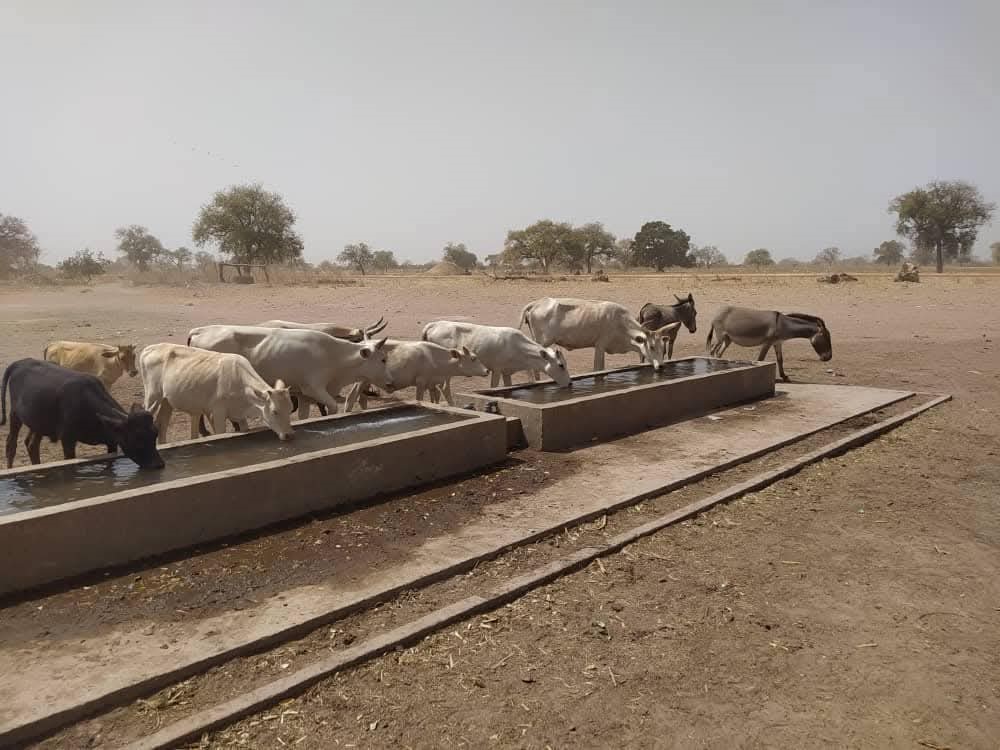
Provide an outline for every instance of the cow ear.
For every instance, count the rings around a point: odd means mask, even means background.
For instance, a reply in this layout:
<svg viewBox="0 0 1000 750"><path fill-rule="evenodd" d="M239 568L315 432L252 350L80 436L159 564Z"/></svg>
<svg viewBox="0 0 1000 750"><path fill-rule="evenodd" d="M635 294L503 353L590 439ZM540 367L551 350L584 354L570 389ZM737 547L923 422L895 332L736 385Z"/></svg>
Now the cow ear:
<svg viewBox="0 0 1000 750"><path fill-rule="evenodd" d="M367 359L373 351L366 346L360 350L360 355L363 359Z"/></svg>
<svg viewBox="0 0 1000 750"><path fill-rule="evenodd" d="M450 353L451 360L452 359L456 360L461 358L462 354L456 349L451 349L449 353Z"/></svg>
<svg viewBox="0 0 1000 750"><path fill-rule="evenodd" d="M472 354L466 345L462 347L462 352L465 356L469 357L473 355Z"/></svg>
<svg viewBox="0 0 1000 750"><path fill-rule="evenodd" d="M683 303L685 300L678 296L679 295L674 294L675 299L680 303Z"/></svg>
<svg viewBox="0 0 1000 750"><path fill-rule="evenodd" d="M102 357L107 358L114 358L119 355L119 351L117 350L106 350L102 351Z"/></svg>
<svg viewBox="0 0 1000 750"><path fill-rule="evenodd" d="M673 323L667 324L662 327L655 332L656 333L662 336L667 334L676 329L680 327L681 323L679 321Z"/></svg>
<svg viewBox="0 0 1000 750"><path fill-rule="evenodd" d="M541 358L545 360L549 360L550 356L548 350L544 348L540 348L540 354Z"/></svg>
<svg viewBox="0 0 1000 750"><path fill-rule="evenodd" d="M282 379L278 379L275 383L274 388L276 390L285 390L287 389L286 385Z"/></svg>

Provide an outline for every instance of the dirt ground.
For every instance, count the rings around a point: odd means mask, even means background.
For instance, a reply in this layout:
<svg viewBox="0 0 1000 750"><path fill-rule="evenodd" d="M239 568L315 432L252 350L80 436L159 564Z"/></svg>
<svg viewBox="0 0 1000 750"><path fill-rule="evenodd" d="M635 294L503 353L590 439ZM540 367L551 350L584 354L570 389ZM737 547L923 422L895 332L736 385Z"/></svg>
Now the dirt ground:
<svg viewBox="0 0 1000 750"><path fill-rule="evenodd" d="M698 334L682 333L675 356L701 352L711 315L720 305L737 303L819 314L833 331L834 360L821 364L805 342L786 346L786 370L797 380L952 392L956 400L875 443L662 533L487 615L317 685L302 697L209 737L210 746L327 748L340 746L667 747L847 746L852 747L996 747L1000 731L1000 423L999 309L1000 277L931 279L908 286L871 276L851 285L827 286L806 278L745 278L736 280L635 278L598 285L585 280L542 284L474 279L372 279L362 286L329 288L217 286L32 290L0 288L0 363L39 354L48 340L183 341L190 327L212 322L252 323L269 318L365 323L385 314L391 336L414 337L426 321L444 318L513 325L523 304L544 295L602 297L637 307L692 290L700 310ZM2 637L76 637L154 608L197 609L237 605L243 584L213 583L230 575L221 550L148 571L113 577L86 591L51 592L0 610ZM111 746L219 698L219 689L196 693L184 686L170 698L133 706L68 730L44 743L49 747ZM433 517L436 488L417 495L413 515L392 524L398 503L359 510L351 520L390 531L357 539L362 557L391 556L392 547ZM273 546L267 591L321 572L316 550L293 554L295 534L312 539L315 529L305 525L245 543ZM363 619L322 634L328 649L425 610L433 597L417 593ZM302 656L293 647L253 661L261 675L280 674ZM484 477L466 480L469 502L499 502ZM141 400L141 385L125 378L113 390L119 401ZM536 560L538 555L522 550L496 562L495 571ZM238 664L212 671L215 683L243 682ZM533 479L503 479L510 492L530 492ZM588 369L589 353L571 354L571 370ZM170 435L187 437L187 420L177 417ZM120 601L82 614L84 602ZM546 456L545 471L567 469ZM343 542L332 518L327 535ZM608 364L626 364L635 358L611 357ZM42 458L62 458L47 445Z"/></svg>

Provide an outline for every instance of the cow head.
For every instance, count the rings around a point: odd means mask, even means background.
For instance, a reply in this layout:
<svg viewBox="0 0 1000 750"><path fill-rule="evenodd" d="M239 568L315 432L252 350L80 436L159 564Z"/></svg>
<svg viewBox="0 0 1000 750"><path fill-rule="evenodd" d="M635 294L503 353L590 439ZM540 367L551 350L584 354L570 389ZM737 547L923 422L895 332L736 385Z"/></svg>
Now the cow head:
<svg viewBox="0 0 1000 750"><path fill-rule="evenodd" d="M559 350L553 347L541 347L539 351L539 356L543 359L544 365L541 371L562 387L569 387L572 383L563 353Z"/></svg>
<svg viewBox="0 0 1000 750"><path fill-rule="evenodd" d="M133 404L128 414L111 416L97 415L111 434L123 454L132 460L142 469L162 469L165 464L156 447L157 431L152 415L138 404Z"/></svg>
<svg viewBox="0 0 1000 750"><path fill-rule="evenodd" d="M459 374L467 376L486 376L489 372L476 355L465 346L460 349L451 349L449 353L452 365L457 365Z"/></svg>
<svg viewBox="0 0 1000 750"><path fill-rule="evenodd" d="M273 388L255 392L260 401L260 407L263 420L268 427L278 435L280 440L284 441L292 438L294 431L291 426L291 415L293 411L292 398L288 389L280 378Z"/></svg>
<svg viewBox="0 0 1000 750"><path fill-rule="evenodd" d="M637 351L652 363L654 370L660 370L666 357L666 342L670 337L680 326L681 322L674 322L657 329L650 329L642 327L641 331L632 334L633 349Z"/></svg>
<svg viewBox="0 0 1000 750"><path fill-rule="evenodd" d="M384 338L376 343L367 342L360 346L359 355L364 361L358 379L364 379L381 386L391 391L393 387L393 382L387 368L387 357L384 347L388 338Z"/></svg>
<svg viewBox="0 0 1000 750"><path fill-rule="evenodd" d="M696 321L697 313L692 295L690 292L686 298L682 298L674 294L677 304L673 306L679 319L691 333L696 333L697 327Z"/></svg>
<svg viewBox="0 0 1000 750"><path fill-rule="evenodd" d="M119 345L115 349L102 352L103 357L111 359L117 359L130 377L135 377L137 374L135 347L132 343L127 345Z"/></svg>

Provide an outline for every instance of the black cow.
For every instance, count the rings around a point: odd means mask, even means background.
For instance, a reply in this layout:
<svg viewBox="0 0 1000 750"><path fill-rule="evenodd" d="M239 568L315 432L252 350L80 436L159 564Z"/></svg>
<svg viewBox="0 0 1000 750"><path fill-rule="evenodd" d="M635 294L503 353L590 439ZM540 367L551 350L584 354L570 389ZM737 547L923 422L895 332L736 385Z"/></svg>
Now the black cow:
<svg viewBox="0 0 1000 750"><path fill-rule="evenodd" d="M10 389L11 417L6 446L7 468L12 466L21 425L26 425L29 430L25 443L31 463L40 464L39 446L43 437L62 442L64 458L76 458L76 444L106 445L109 453L121 448L122 452L142 468L163 469L164 463L156 448L157 431L150 413L135 404L128 414L120 407L97 377L67 369L49 362L30 358L14 362L5 370L0 388L0 426L6 422L8 385Z"/></svg>

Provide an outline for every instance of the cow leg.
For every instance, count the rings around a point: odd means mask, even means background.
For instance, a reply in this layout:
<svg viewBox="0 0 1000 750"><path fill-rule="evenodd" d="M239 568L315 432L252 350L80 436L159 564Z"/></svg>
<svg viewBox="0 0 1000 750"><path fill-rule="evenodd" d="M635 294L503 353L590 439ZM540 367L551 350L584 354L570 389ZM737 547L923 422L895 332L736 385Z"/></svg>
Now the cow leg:
<svg viewBox="0 0 1000 750"><path fill-rule="evenodd" d="M298 420L302 420L308 418L310 406L305 397L301 397L298 399L297 418Z"/></svg>
<svg viewBox="0 0 1000 750"><path fill-rule="evenodd" d="M171 404L168 401L164 400L159 403L154 416L154 421L158 431L157 442L162 443L167 442L167 431L172 413L173 409ZM192 414L192 420L196 420Z"/></svg>
<svg viewBox="0 0 1000 750"><path fill-rule="evenodd" d="M320 384L308 383L303 385L302 390L303 395L311 399L318 404L325 404L329 409L331 413L336 414L338 410L338 405L335 396L328 391L326 384Z"/></svg>
<svg viewBox="0 0 1000 750"><path fill-rule="evenodd" d="M226 417L225 412L220 410L212 414L213 433L218 434L225 434L226 430Z"/></svg>
<svg viewBox="0 0 1000 750"><path fill-rule="evenodd" d="M455 406L455 402L449 386L449 381L445 381L444 385L440 384L435 387L439 393L444 399L449 406Z"/></svg>
<svg viewBox="0 0 1000 750"><path fill-rule="evenodd" d="M490 388L495 388L498 386L500 379L500 375L499 371L491 370L490 373Z"/></svg>
<svg viewBox="0 0 1000 750"><path fill-rule="evenodd" d="M203 422L204 415L199 413L199 414L190 413L190 439L196 439L202 436L208 436L208 432Z"/></svg>
<svg viewBox="0 0 1000 750"><path fill-rule="evenodd" d="M780 340L775 342L774 347L779 374L780 378L785 382L789 382L789 378L785 372L783 366L783 358L782 343Z"/></svg>
<svg viewBox="0 0 1000 750"><path fill-rule="evenodd" d="M503 385L508 387L512 385L512 373L509 371L504 371L502 374Z"/></svg>
<svg viewBox="0 0 1000 750"><path fill-rule="evenodd" d="M320 415L324 417L328 415L328 411L326 406L322 404L317 404L317 408L320 414Z"/></svg>
<svg viewBox="0 0 1000 750"><path fill-rule="evenodd" d="M416 392L415 399L418 401L423 401L427 391L427 387L425 383L419 381L416 385ZM434 399L434 394L433 389L431 389L430 399L433 403Z"/></svg>
<svg viewBox="0 0 1000 750"><path fill-rule="evenodd" d="M10 420L9 431L6 443L6 457L7 469L12 468L17 447L17 443L22 422L16 412L12 410L10 414ZM32 433L29 430L29 439Z"/></svg>
<svg viewBox="0 0 1000 750"><path fill-rule="evenodd" d="M26 440L26 447L30 460L32 464L41 464L40 451L40 444L42 440L42 435L32 432L31 432Z"/></svg>
<svg viewBox="0 0 1000 750"><path fill-rule="evenodd" d="M65 459L76 459L76 439L70 436L65 436L61 438L61 442ZM40 463L40 458L37 462L32 457L32 463Z"/></svg>
<svg viewBox="0 0 1000 750"><path fill-rule="evenodd" d="M594 361L593 368L596 371L600 371L605 369L605 353L603 349L599 347L595 347Z"/></svg>
<svg viewBox="0 0 1000 750"><path fill-rule="evenodd" d="M345 413L352 411L356 405L360 403L364 397L363 392L365 388L365 383L362 381L354 384L348 393L346 402L345 403ZM360 409L364 410L364 405L362 405Z"/></svg>

